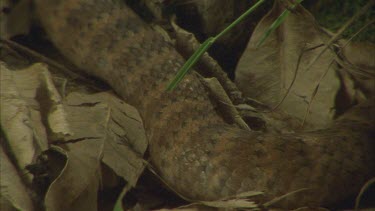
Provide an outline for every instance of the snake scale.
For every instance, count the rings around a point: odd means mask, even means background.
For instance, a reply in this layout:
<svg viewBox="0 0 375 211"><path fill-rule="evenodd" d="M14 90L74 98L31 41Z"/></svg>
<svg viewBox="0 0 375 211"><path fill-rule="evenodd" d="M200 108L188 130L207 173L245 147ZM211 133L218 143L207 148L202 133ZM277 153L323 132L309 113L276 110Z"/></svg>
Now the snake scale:
<svg viewBox="0 0 375 211"><path fill-rule="evenodd" d="M265 191L267 200L304 187L312 190L294 195L287 199L282 206L294 207L302 205L325 205L335 202L358 192L362 185L374 175L374 139L370 135L373 124L373 107L370 102L359 105L336 121L331 127L323 130L285 135L243 130L233 125L228 124L217 114L215 104L211 102L209 94L195 73L189 73L174 92L165 92L166 87L184 62L172 45L150 27L120 0L35 0L35 8L45 30L56 47L70 60L89 74L107 82L125 101L137 108L142 116L149 141L150 160L158 173L170 186L184 196L194 200L213 200L246 191Z"/></svg>

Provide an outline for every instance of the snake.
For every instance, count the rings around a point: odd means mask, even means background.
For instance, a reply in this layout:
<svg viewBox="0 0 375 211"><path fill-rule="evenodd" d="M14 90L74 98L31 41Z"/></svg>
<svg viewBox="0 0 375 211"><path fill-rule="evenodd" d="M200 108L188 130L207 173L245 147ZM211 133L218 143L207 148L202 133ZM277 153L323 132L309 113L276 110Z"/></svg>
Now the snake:
<svg viewBox="0 0 375 211"><path fill-rule="evenodd" d="M181 195L191 200L206 201L218 200L250 191L261 191L265 193L263 200L270 200L288 193L305 188L306 190L288 197L280 202L279 206L289 208L309 205L313 206L330 205L359 192L364 183L375 175L374 143L373 128L374 124L372 100L357 105L336 120L328 128L311 131L302 131L290 134L283 134L272 132L245 130L226 122L217 111L217 105L195 71L188 73L175 90L169 92L165 89L186 60L177 52L172 43L149 25L123 1L115 0L34 0L35 11L48 37L60 52L69 60L88 74L108 83L115 92L128 103L138 109L144 122L144 126L149 143L149 162L163 181Z"/></svg>

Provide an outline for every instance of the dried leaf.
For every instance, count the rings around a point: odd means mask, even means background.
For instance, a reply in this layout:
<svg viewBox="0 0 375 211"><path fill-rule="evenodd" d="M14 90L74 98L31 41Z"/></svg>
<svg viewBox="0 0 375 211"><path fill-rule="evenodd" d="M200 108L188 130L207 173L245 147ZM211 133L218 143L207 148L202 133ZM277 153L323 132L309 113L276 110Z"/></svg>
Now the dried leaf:
<svg viewBox="0 0 375 211"><path fill-rule="evenodd" d="M1 74L1 126L7 140L7 143L9 147L9 153L13 155L17 162L17 167L23 174L26 173L25 167L34 162L37 155L41 152L47 149L47 140L46 129L44 128L42 120L43 116L40 112L42 111L41 106L36 99L43 91L42 87L44 82L42 77L47 71L44 65L36 64L24 70L14 71L9 70L3 63L0 64ZM29 177L29 182L31 182L31 177Z"/></svg>
<svg viewBox="0 0 375 211"><path fill-rule="evenodd" d="M231 199L233 200L219 201L210 201L200 202L203 204L211 207L226 208L242 208L253 209L258 208L257 204L255 202L244 199Z"/></svg>
<svg viewBox="0 0 375 211"><path fill-rule="evenodd" d="M113 170L119 175L123 177L130 185L134 186L144 167L142 158L147 146L145 135L140 117L135 109L125 104L114 95L107 93L99 93L91 95L74 92L68 95L64 102L64 110L61 114L66 120L67 124L71 130L70 134L64 137L64 142L57 140L56 144L63 144L64 148L69 148L64 152L67 158L67 164L58 179L53 182L46 196L46 207L51 210L61 209L62 210L96 210L97 195L100 177L100 161L102 160ZM67 192L66 186L75 186ZM60 200L63 196L64 200ZM79 203L75 201L79 199Z"/></svg>
<svg viewBox="0 0 375 211"><path fill-rule="evenodd" d="M79 139L85 137L98 137L105 138L103 153L103 162L133 186L136 184L138 178L143 171L144 167L143 156L148 144L140 115L134 107L128 105L111 93L104 92L91 95L79 93L72 93L66 97L66 107L68 110L69 119L80 124L70 122L70 126L72 127L75 135L73 139ZM90 114L91 116L87 122L82 121ZM96 128L101 124L102 129Z"/></svg>
<svg viewBox="0 0 375 211"><path fill-rule="evenodd" d="M14 167L4 150L2 144L0 147L0 172L1 176L0 183L0 206L2 210L15 210L30 211L34 210L34 206L27 189L25 185L19 175L15 166ZM5 141L2 138L1 142Z"/></svg>
<svg viewBox="0 0 375 211"><path fill-rule="evenodd" d="M48 149L47 140L54 144L48 151L50 155L59 154L57 161L53 156L49 156L53 161L49 161L50 178L55 179L49 187L45 196L45 204L46 210L96 210L98 193L101 176L101 162L103 161L118 175L124 178L131 187L135 185L145 166L142 158L148 144L146 138L141 118L136 109L126 104L113 94L107 93L88 94L72 92L63 100L56 88L50 74L43 64L33 65L24 70L14 71L10 70L1 62L1 125L10 147L10 152L17 159L18 168L22 174L26 173L25 166L35 162L37 156L43 151ZM2 178L7 178L3 184L11 183L17 180L17 176L13 178L5 176L5 171L1 171ZM17 189L27 196L27 192L20 187ZM28 182L32 183L30 174L25 174L29 176ZM12 205L14 199L11 203L3 202L16 207L17 204ZM48 127L48 140L46 131L45 127ZM8 201L13 199L7 197Z"/></svg>
<svg viewBox="0 0 375 211"><path fill-rule="evenodd" d="M226 209L244 209L259 210L259 208L258 204L253 201L251 201L251 197L253 197L258 196L263 194L263 192L255 191L247 191L249 192L244 192L231 197L228 197L224 199L215 201L202 201L198 202L209 207L223 208Z"/></svg>
<svg viewBox="0 0 375 211"><path fill-rule="evenodd" d="M238 64L236 72L237 77L236 82L240 89L242 89L246 95L253 97L269 105L274 106L282 99L297 73L296 79L291 91L280 108L289 115L303 120L310 99L318 83L319 89L311 108L308 121L314 128L321 128L327 126L332 120L335 113L334 107L336 94L340 87L340 82L335 73L335 66L329 66L333 59L335 54L331 51L326 51L322 57L315 63L309 71L304 71L304 67L310 64L312 58L320 52L320 47L314 48L325 43L330 37L319 30L312 15L306 10L302 6L298 6L293 13L288 16L280 27L273 33L259 49L255 48L260 38L270 25L280 14L285 9L279 1L275 1L274 7L262 20L257 26L243 55ZM297 62L302 51L303 53L300 64L300 70L296 73ZM329 67L330 68L321 83L320 79L325 73ZM305 50L311 48L311 50Z"/></svg>

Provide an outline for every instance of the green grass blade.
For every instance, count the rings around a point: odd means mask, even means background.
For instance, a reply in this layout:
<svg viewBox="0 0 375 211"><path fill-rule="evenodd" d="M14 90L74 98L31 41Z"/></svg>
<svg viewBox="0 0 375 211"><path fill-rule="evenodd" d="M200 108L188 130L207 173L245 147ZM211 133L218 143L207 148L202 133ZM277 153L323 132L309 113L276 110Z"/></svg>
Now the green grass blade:
<svg viewBox="0 0 375 211"><path fill-rule="evenodd" d="M123 189L119 195L115 203L115 205L113 209L113 211L124 211L123 207L122 206L122 200L126 194L132 187L131 185L127 184Z"/></svg>
<svg viewBox="0 0 375 211"><path fill-rule="evenodd" d="M176 76L168 86L166 90L168 91L172 91L181 81L188 72L196 63L199 59L207 50L213 43L214 39L215 38L211 37L206 40L206 41L202 43L198 50L189 58L178 72Z"/></svg>
<svg viewBox="0 0 375 211"><path fill-rule="evenodd" d="M181 81L188 72L196 63L200 58L214 42L222 36L228 31L230 30L250 14L264 2L266 0L260 0L255 4L238 18L222 31L217 35L215 37L211 37L201 44L200 48L189 58L178 72L176 76L168 86L166 90L168 91L172 91Z"/></svg>
<svg viewBox="0 0 375 211"><path fill-rule="evenodd" d="M365 192L369 190L370 187L375 185L375 177L366 182L364 186L361 188L360 192L356 198L355 205L355 211L359 210L360 208L360 203L363 196Z"/></svg>
<svg viewBox="0 0 375 211"><path fill-rule="evenodd" d="M290 10L296 9L294 8L304 0L297 0L295 4L289 9L285 9L282 13L271 25L263 35L259 42L258 43L256 47L258 47L257 48L263 44L265 40L269 37L269 35L279 27L284 21L286 17L290 14Z"/></svg>
<svg viewBox="0 0 375 211"><path fill-rule="evenodd" d="M226 32L230 30L244 19L250 14L264 2L266 0L260 0L255 4L239 17L234 21L227 27L217 35L215 36L215 40L219 38L226 33Z"/></svg>

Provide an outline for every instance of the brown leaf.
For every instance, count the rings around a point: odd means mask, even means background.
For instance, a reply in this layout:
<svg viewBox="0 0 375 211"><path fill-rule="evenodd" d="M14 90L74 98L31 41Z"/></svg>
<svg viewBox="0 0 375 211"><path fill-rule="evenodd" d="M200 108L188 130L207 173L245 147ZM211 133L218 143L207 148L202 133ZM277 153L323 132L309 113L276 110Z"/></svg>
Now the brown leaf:
<svg viewBox="0 0 375 211"><path fill-rule="evenodd" d="M301 6L291 13L277 30L268 37L265 43L258 50L256 46L264 32L268 29L271 24L281 13L285 9L279 1L275 1L274 7L261 21L256 28L244 53L238 64L236 72L237 77L236 82L246 95L256 98L269 105L276 105L286 93L286 91L291 84L296 73L296 69L299 56L303 52L299 70L298 70L295 82L288 96L280 108L292 117L303 119L305 115L308 104L317 85L319 85L319 89L312 105L308 119L309 123L318 128L324 127L330 123L335 113L334 108L336 94L340 86L340 82L335 73L335 65L329 66L335 55L331 50L326 51L312 67L309 71L304 71L304 67L307 67L324 46L316 47L323 44L328 40L329 36L321 31L316 24L313 16ZM307 48L312 48L311 50L304 52Z"/></svg>

